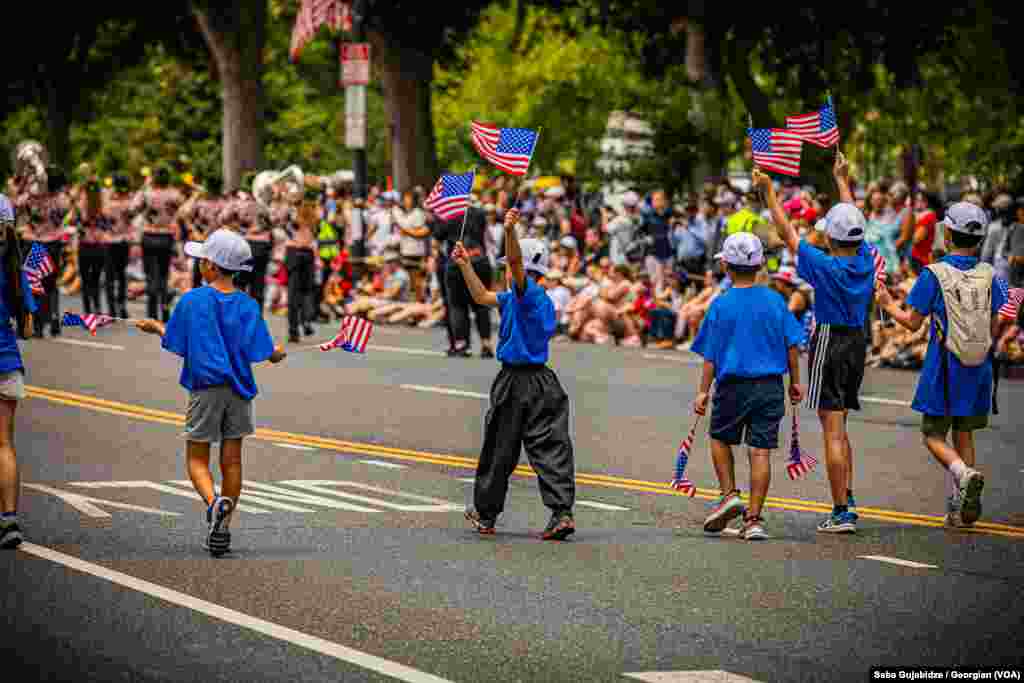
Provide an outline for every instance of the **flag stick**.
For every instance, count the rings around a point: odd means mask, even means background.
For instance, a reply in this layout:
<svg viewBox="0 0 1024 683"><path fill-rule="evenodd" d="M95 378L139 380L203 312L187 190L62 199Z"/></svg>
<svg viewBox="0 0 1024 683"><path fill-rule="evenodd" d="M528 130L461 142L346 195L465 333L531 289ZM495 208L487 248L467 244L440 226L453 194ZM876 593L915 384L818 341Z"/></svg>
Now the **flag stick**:
<svg viewBox="0 0 1024 683"><path fill-rule="evenodd" d="M532 165L532 158L539 142L539 138L543 128L542 126L537 128L537 133L530 156L530 162ZM514 208L519 208L523 198L523 194L526 188L522 188L517 194ZM529 166L524 173L524 177L528 170Z"/></svg>
<svg viewBox="0 0 1024 683"><path fill-rule="evenodd" d="M463 214L463 220L459 240L457 240L461 243L463 239L469 210L470 209L468 202ZM472 194L473 186L475 183L475 179L477 168L475 165L473 168L473 180L471 184L470 190L470 194Z"/></svg>

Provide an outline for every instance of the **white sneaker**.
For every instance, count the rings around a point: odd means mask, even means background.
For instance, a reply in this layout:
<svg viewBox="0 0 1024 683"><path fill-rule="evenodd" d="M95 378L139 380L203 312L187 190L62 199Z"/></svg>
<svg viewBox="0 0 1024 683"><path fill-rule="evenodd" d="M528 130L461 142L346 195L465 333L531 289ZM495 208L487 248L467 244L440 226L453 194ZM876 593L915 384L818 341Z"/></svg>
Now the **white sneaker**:
<svg viewBox="0 0 1024 683"><path fill-rule="evenodd" d="M743 528L739 538L749 541L764 540L768 538L763 525L763 521L760 517L744 520Z"/></svg>
<svg viewBox="0 0 1024 683"><path fill-rule="evenodd" d="M724 495L718 500L712 511L705 520L703 527L704 531L710 533L718 533L725 529L729 522L734 518L743 514L744 505L738 493L734 491Z"/></svg>
<svg viewBox="0 0 1024 683"><path fill-rule="evenodd" d="M984 476L975 469L968 468L960 481L960 513L964 524L973 525L981 515L982 510L981 499L981 494L984 487Z"/></svg>

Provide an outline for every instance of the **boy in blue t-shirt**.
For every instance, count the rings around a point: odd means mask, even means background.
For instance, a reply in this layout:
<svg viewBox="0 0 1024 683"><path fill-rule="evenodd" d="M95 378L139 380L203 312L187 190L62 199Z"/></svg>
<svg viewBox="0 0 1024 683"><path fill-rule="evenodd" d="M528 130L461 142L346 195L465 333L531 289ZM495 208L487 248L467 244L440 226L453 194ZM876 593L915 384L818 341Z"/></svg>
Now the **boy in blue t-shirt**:
<svg viewBox="0 0 1024 683"><path fill-rule="evenodd" d="M162 336L162 347L184 358L180 384L190 392L185 431L188 472L194 487L208 505L206 518L209 525L204 545L214 557L222 555L230 549L230 516L238 501L242 484L241 450L243 437L254 433L252 400L258 392L250 365L268 360L276 364L287 356L283 348L274 344L258 303L251 297L235 288L232 277L240 271L252 272L251 249L241 235L221 228L202 243L187 242L184 253L200 260L200 271L207 286L191 290L183 296L166 325L154 320L142 320L136 324L140 330ZM209 465L210 447L213 442L221 442L222 495L216 493Z"/></svg>
<svg viewBox="0 0 1024 683"><path fill-rule="evenodd" d="M1007 283L994 275L991 265L979 263L978 255L988 223L988 217L982 209L970 203L960 202L950 206L939 226L944 227L946 245L952 245L952 253L923 270L907 299L908 310L902 310L882 284L877 289L877 302L897 322L911 331L918 330L930 314L932 327L928 348L912 407L921 414L925 447L947 469L950 488L946 519L947 527L971 527L980 516L984 476L975 469L976 460L973 432L987 427L993 396L992 341L998 339L999 309L1007 302ZM946 443L946 435L952 429L953 447Z"/></svg>
<svg viewBox="0 0 1024 683"><path fill-rule="evenodd" d="M814 314L816 325L810 344L807 402L811 408L816 409L823 429L827 469L834 506L831 514L817 526L817 531L827 533L855 533L858 519L852 489L852 449L847 430L848 410L860 410L859 395L864 376L868 339L865 333L865 323L874 291L874 252L863 244L867 223L863 214L856 206L848 182L848 164L841 152L837 157L833 172L839 190L840 200L825 216L825 229L830 255L801 240L778 201L770 177L755 168L752 182L764 190L778 232L789 251L797 256L797 274L814 288Z"/></svg>
<svg viewBox="0 0 1024 683"><path fill-rule="evenodd" d="M474 491L474 503L464 514L480 534L493 534L496 519L503 510L509 481L524 448L537 477L542 500L552 512L549 523L541 535L544 540L563 540L576 531L572 510L575 498L574 457L569 428L570 402L554 371L547 367L549 344L557 326L554 304L538 282L548 271L548 249L540 239L519 240L515 229L520 211L512 209L506 213L504 224L506 252L508 290L499 294L490 291L474 272L469 255L460 241L453 250L452 259L461 271L473 300L479 305L499 306L501 317L497 357L503 366L492 386L483 444L477 470Z"/></svg>
<svg viewBox="0 0 1024 683"><path fill-rule="evenodd" d="M700 328L691 350L705 359L700 390L694 407L698 415L705 415L713 380L715 389L710 431L713 459L722 495L704 523L705 532L720 533L731 520L741 514L744 506L735 483L733 448L745 441L748 446L751 471L750 504L743 521L740 537L747 540L761 540L766 538L761 512L771 479L770 451L778 447L779 425L785 414L785 397L782 378L788 371L790 376L789 397L795 405L803 396L799 381L799 348L802 330L779 293L754 283L764 261L763 245L754 234L736 233L725 240L720 257L733 282L732 287L713 302Z"/></svg>

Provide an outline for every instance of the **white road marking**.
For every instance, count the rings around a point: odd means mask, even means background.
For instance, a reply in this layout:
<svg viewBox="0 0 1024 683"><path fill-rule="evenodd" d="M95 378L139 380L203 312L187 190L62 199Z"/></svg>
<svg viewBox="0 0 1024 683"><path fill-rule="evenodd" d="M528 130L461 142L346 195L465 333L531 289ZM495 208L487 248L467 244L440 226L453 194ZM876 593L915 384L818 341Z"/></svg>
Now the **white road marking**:
<svg viewBox="0 0 1024 683"><path fill-rule="evenodd" d="M325 480L294 480L278 482L324 495L330 495L406 512L446 512L459 510L463 508L445 500L398 491L353 481ZM338 491L327 487L348 487L370 492L407 499L425 504L412 505L395 503L361 495Z"/></svg>
<svg viewBox="0 0 1024 683"><path fill-rule="evenodd" d="M110 582L164 601L271 637L408 683L452 683L447 680L407 666L267 621L155 584L31 543L22 543L19 549L23 552L60 564L69 568Z"/></svg>
<svg viewBox="0 0 1024 683"><path fill-rule="evenodd" d="M615 505L592 501L576 500L575 503L578 506L588 507L598 509L612 511L628 511L630 508Z"/></svg>
<svg viewBox="0 0 1024 683"><path fill-rule="evenodd" d="M860 401L867 403L873 403L885 405L890 405L904 407L910 407L912 402L871 396L860 396Z"/></svg>
<svg viewBox="0 0 1024 683"><path fill-rule="evenodd" d="M316 511L310 508L297 506L284 502L280 502L270 499L276 497L264 495L259 492L254 493L247 489L249 482L245 482L243 486L242 495L242 506L246 501L255 503L260 506L284 511L302 513L312 513ZM189 489L193 488L192 482L185 480L178 480L169 482ZM279 498L290 500L287 496L275 496Z"/></svg>
<svg viewBox="0 0 1024 683"><path fill-rule="evenodd" d="M702 365L704 361L699 359L664 355L650 354L642 354L642 357L646 359L659 360L666 360L686 365Z"/></svg>
<svg viewBox="0 0 1024 683"><path fill-rule="evenodd" d="M260 483L243 480L243 496L246 490L253 491L262 498L272 498L297 503L304 503L334 509L368 513L381 512L377 509L361 506L299 492L264 483Z"/></svg>
<svg viewBox="0 0 1024 683"><path fill-rule="evenodd" d="M462 482L471 483L475 483L475 478L473 477L461 477L457 479Z"/></svg>
<svg viewBox="0 0 1024 683"><path fill-rule="evenodd" d="M285 443L281 443L275 442L274 445L285 448L294 450L307 451L315 451L315 448L296 444Z"/></svg>
<svg viewBox="0 0 1024 683"><path fill-rule="evenodd" d="M706 671L676 671L624 673L623 676L651 683L758 683L753 679L721 670L710 670Z"/></svg>
<svg viewBox="0 0 1024 683"><path fill-rule="evenodd" d="M110 519L111 515L100 508L98 505L165 516L180 516L180 513L172 512L141 506L101 499L70 492L38 484L24 483L23 487L50 494L57 497L86 516L99 519Z"/></svg>
<svg viewBox="0 0 1024 683"><path fill-rule="evenodd" d="M488 394L440 387L426 386L420 385L402 384L399 388L425 392L459 396L482 399L489 399Z"/></svg>
<svg viewBox="0 0 1024 683"><path fill-rule="evenodd" d="M78 487L95 489L100 488L145 488L158 491L167 494L205 502L199 494L193 490L187 491L174 487L150 481L113 481L111 482L70 482L69 485ZM237 510L241 512L260 514L271 514L270 510L250 506L248 503L239 503ZM188 482L189 487L192 483Z"/></svg>
<svg viewBox="0 0 1024 683"><path fill-rule="evenodd" d="M402 464L377 460L361 460L358 462L365 464L391 469L404 469L408 467Z"/></svg>
<svg viewBox="0 0 1024 683"><path fill-rule="evenodd" d="M914 568L923 568L935 569L939 568L935 565L919 563L892 557L873 555L866 556L857 556L861 559L865 559Z"/></svg>
<svg viewBox="0 0 1024 683"><path fill-rule="evenodd" d="M420 349L397 347L368 344L368 350L382 351L400 353L411 355L434 356L442 356L447 355L442 352L424 349Z"/></svg>
<svg viewBox="0 0 1024 683"><path fill-rule="evenodd" d="M92 342L83 340L67 339L53 339L52 341L58 343L102 349L124 351L126 347L118 345L108 344L97 342Z"/></svg>

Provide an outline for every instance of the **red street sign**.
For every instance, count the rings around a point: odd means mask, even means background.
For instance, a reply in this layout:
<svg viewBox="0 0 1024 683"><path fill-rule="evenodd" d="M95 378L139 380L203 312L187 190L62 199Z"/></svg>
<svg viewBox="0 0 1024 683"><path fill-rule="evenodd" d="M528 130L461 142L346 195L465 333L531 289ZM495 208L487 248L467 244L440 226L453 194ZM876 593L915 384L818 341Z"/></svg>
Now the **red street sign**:
<svg viewBox="0 0 1024 683"><path fill-rule="evenodd" d="M341 47L341 62L342 69L341 85L346 87L353 85L370 85L370 45L366 43L344 43Z"/></svg>

